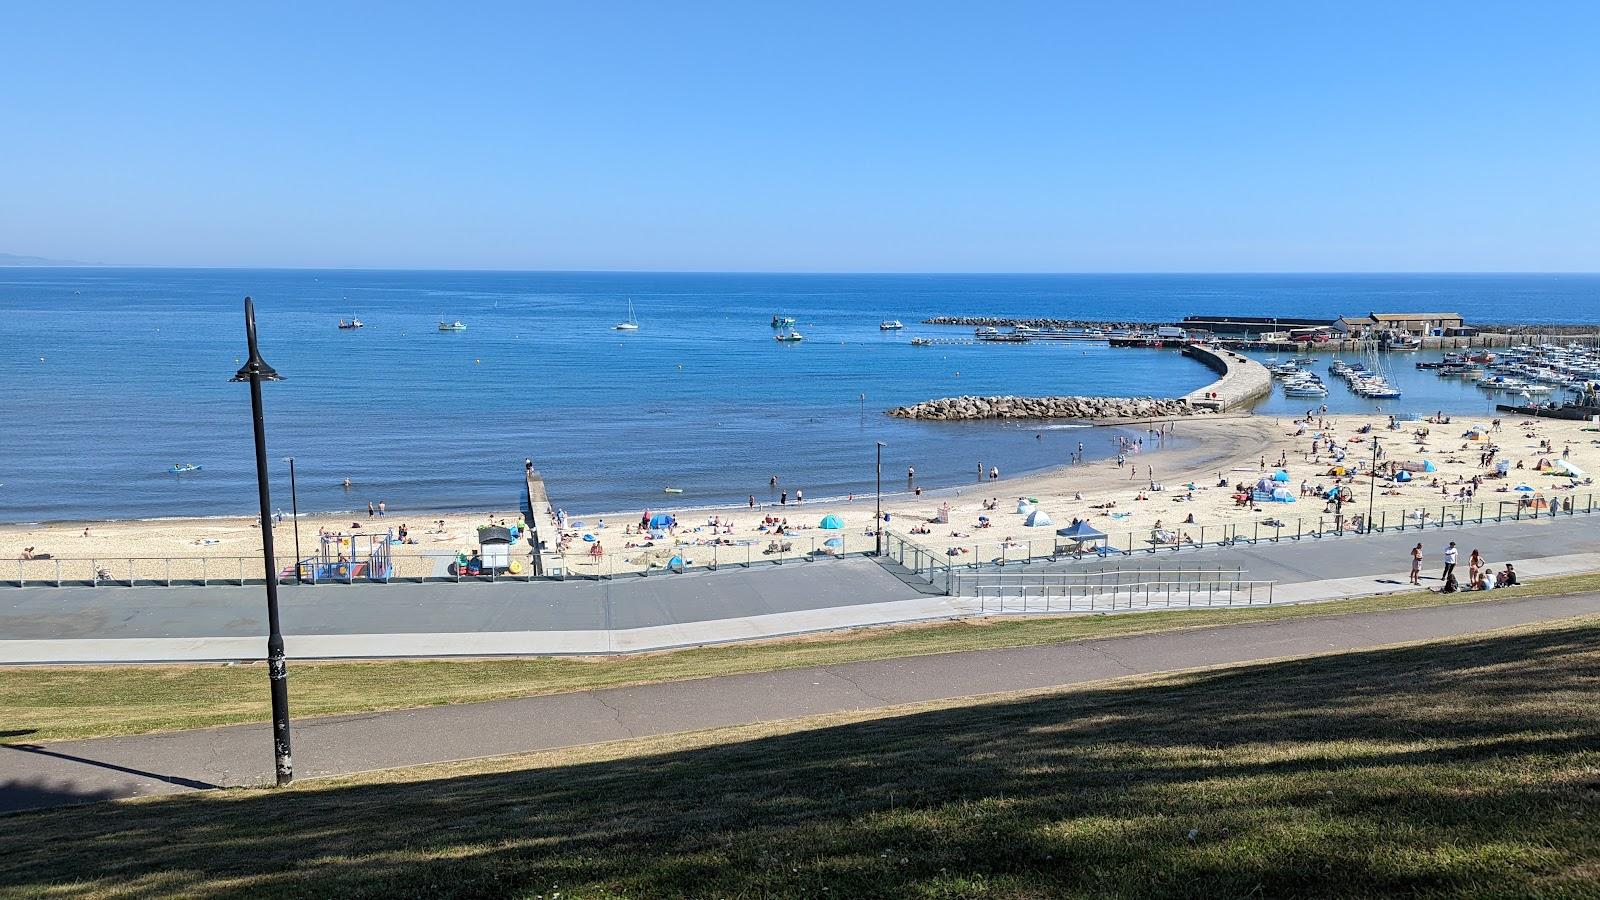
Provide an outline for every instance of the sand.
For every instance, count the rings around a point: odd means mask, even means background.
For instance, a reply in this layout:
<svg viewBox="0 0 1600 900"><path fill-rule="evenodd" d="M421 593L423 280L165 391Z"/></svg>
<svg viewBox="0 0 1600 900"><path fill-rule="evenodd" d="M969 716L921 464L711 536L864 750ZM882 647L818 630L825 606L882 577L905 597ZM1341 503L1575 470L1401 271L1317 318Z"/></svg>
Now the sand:
<svg viewBox="0 0 1600 900"><path fill-rule="evenodd" d="M1229 526L1247 536L1264 522L1283 521L1289 533L1323 519L1322 527L1333 528L1334 512L1317 496L1300 496L1301 483L1326 489L1336 483L1326 443L1313 460L1309 452L1319 425L1263 416L1218 416L1180 420L1175 429L1184 446L1167 446L1153 433L1122 468L1114 460L1064 466L1044 473L910 494L902 473L894 473L897 492L884 497L889 530L940 555L963 561L1048 553L1055 543L1054 531L1079 517L1108 534L1117 548L1150 546L1157 521L1170 539L1213 541ZM1476 515L1481 503L1491 517L1503 502L1508 515L1525 494L1511 490L1520 483L1536 488L1540 498L1557 502L1570 495L1581 509L1594 486L1533 469L1541 458L1567 460L1585 471L1600 471L1600 433L1584 422L1508 418L1486 442L1465 439L1467 426L1492 420L1471 413L1444 424L1402 421L1400 431L1389 430L1387 415L1343 415L1327 418L1319 430L1346 452L1345 466L1369 465L1372 434L1357 434L1369 425L1387 450L1381 462L1430 460L1438 469L1400 485L1381 480L1372 508L1391 525L1409 516ZM868 493L849 499L730 508L671 509L681 526L659 539L633 533L642 510L568 516L569 549L561 562L579 574L636 571L680 555L693 565L755 561L829 550L826 541L836 538L845 553L872 548L873 497ZM63 577L87 577L90 559L119 579L131 564L140 577L159 577L159 563L127 560L205 559L209 577L260 576L260 529L255 519L242 517L0 525L0 560L17 560L26 548L66 560ZM310 555L320 529L369 532L408 525L415 543L393 548L403 576L435 574L443 557L476 546L475 526L491 521L518 522L521 513L511 510L489 513L391 511L386 517L302 515L301 546ZM1253 510L1235 504L1233 485L1272 476L1281 457L1297 502L1264 504ZM1491 443L1513 467L1509 478L1486 480L1468 507L1459 503L1463 482L1494 470L1479 465L1481 452ZM1354 495L1343 511L1347 519L1367 512L1369 479L1351 476L1341 479ZM1055 523L1050 527L1026 527L1017 511L1018 497L1036 498ZM291 521L274 528L278 554L285 567L293 557ZM27 578L50 578L55 562L25 564ZM789 534L780 537L761 527L765 517L787 520ZM839 531L818 527L829 514L843 520ZM585 534L597 537L602 553L592 556ZM949 523L933 522L947 502ZM980 515L989 517L990 527L978 528ZM15 577L0 567L0 580ZM1539 449L1547 439L1554 451Z"/></svg>

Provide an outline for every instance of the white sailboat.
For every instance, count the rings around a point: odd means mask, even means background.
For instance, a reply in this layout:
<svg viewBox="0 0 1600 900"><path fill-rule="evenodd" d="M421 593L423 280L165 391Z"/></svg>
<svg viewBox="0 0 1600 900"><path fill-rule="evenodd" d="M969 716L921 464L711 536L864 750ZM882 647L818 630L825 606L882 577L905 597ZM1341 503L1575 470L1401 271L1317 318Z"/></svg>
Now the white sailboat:
<svg viewBox="0 0 1600 900"><path fill-rule="evenodd" d="M626 320L613 326L615 330L630 331L638 330L640 326L637 321L631 299L628 300L628 312Z"/></svg>

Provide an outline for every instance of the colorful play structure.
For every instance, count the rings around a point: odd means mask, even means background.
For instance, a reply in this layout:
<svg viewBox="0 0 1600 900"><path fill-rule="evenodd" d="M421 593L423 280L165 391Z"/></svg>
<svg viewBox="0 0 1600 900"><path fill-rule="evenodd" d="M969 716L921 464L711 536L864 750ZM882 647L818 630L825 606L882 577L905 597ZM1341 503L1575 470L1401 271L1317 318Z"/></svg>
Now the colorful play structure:
<svg viewBox="0 0 1600 900"><path fill-rule="evenodd" d="M392 532L367 534L326 533L321 535L317 554L299 563L299 577L312 582L325 581L352 582L356 580L387 581L394 572L389 546L394 539Z"/></svg>

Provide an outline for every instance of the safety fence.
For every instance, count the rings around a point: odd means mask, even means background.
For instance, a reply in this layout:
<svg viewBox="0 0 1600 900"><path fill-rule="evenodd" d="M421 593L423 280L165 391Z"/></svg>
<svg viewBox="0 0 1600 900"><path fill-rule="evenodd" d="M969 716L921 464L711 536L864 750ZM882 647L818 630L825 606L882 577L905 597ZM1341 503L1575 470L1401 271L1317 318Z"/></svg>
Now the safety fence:
<svg viewBox="0 0 1600 900"><path fill-rule="evenodd" d="M1185 524L1110 533L1090 538L1067 538L1049 534L991 541L952 540L941 536L908 536L886 531L886 553L898 563L943 587L951 571L995 569L1044 561L1125 558L1221 547L1332 539L1357 539L1363 535L1508 522L1519 522L1594 514L1599 510L1593 493L1560 497L1526 496L1489 502L1394 506L1373 511L1370 521L1364 509L1356 513L1353 503L1343 504L1346 512L1289 518L1271 516L1240 522L1207 525ZM1017 527L1024 534L1044 529Z"/></svg>
<svg viewBox="0 0 1600 900"><path fill-rule="evenodd" d="M1264 605L1274 602L1274 581L1246 579L1240 569L1169 569L1142 568L1096 572L968 573L955 575L956 595L976 603L975 611L982 615L1033 614Z"/></svg>

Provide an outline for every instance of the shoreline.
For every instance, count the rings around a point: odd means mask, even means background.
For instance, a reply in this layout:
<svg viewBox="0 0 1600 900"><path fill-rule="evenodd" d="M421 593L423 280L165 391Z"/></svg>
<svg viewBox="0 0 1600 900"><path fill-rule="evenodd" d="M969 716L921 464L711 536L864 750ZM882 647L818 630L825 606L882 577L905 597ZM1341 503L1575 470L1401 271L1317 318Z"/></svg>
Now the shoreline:
<svg viewBox="0 0 1600 900"><path fill-rule="evenodd" d="M1226 414L1186 418L1169 445L1147 432L1145 449L1129 453L1123 467L1112 458L915 492L898 489L882 496L888 530L931 553L964 562L1046 551L1055 544L1055 530L1079 518L1110 537L1120 549L1180 545L1212 528L1273 527L1276 520L1309 520L1319 532L1342 510L1345 524L1368 509L1368 479L1358 474L1335 475L1337 465L1366 465L1373 435L1382 439L1383 463L1406 463L1415 474L1412 481L1377 480L1371 500L1390 524L1435 522L1460 502L1495 510L1530 501L1591 505L1594 484L1553 471L1556 459L1586 471L1600 470L1600 432L1579 421L1510 418L1487 441L1466 438L1467 425L1491 420L1471 414L1438 425L1412 419L1390 431L1388 415L1327 416L1323 423L1261 415ZM783 504L657 507L677 517L676 527L639 532L640 509L569 514L557 563L573 576L620 574L671 565L742 564L811 554L861 553L874 548L875 495L867 494ZM88 578L89 560L133 567L138 560L170 559L174 574L180 561L228 560L211 572L260 570L260 525L253 516L0 526L0 553L12 560L28 545L64 564L61 578ZM398 512L370 518L358 514L300 515L302 554L316 551L318 530L372 534L407 523L413 542L393 548L398 577L437 575L446 558L477 551L476 526L491 521L517 522L521 510ZM1283 502L1240 503L1238 489L1274 475L1282 458L1285 475L1271 486L1289 489ZM1493 472L1482 464L1482 453L1493 444L1513 468L1508 478L1487 478L1469 502L1461 498L1473 478ZM289 566L294 551L292 523L287 517L274 531L281 565ZM1027 527L1017 498L1035 498L1054 521ZM1332 485L1351 491L1340 511L1322 497ZM50 580L55 568L47 559L31 570L28 580ZM0 561L26 571L31 563Z"/></svg>

